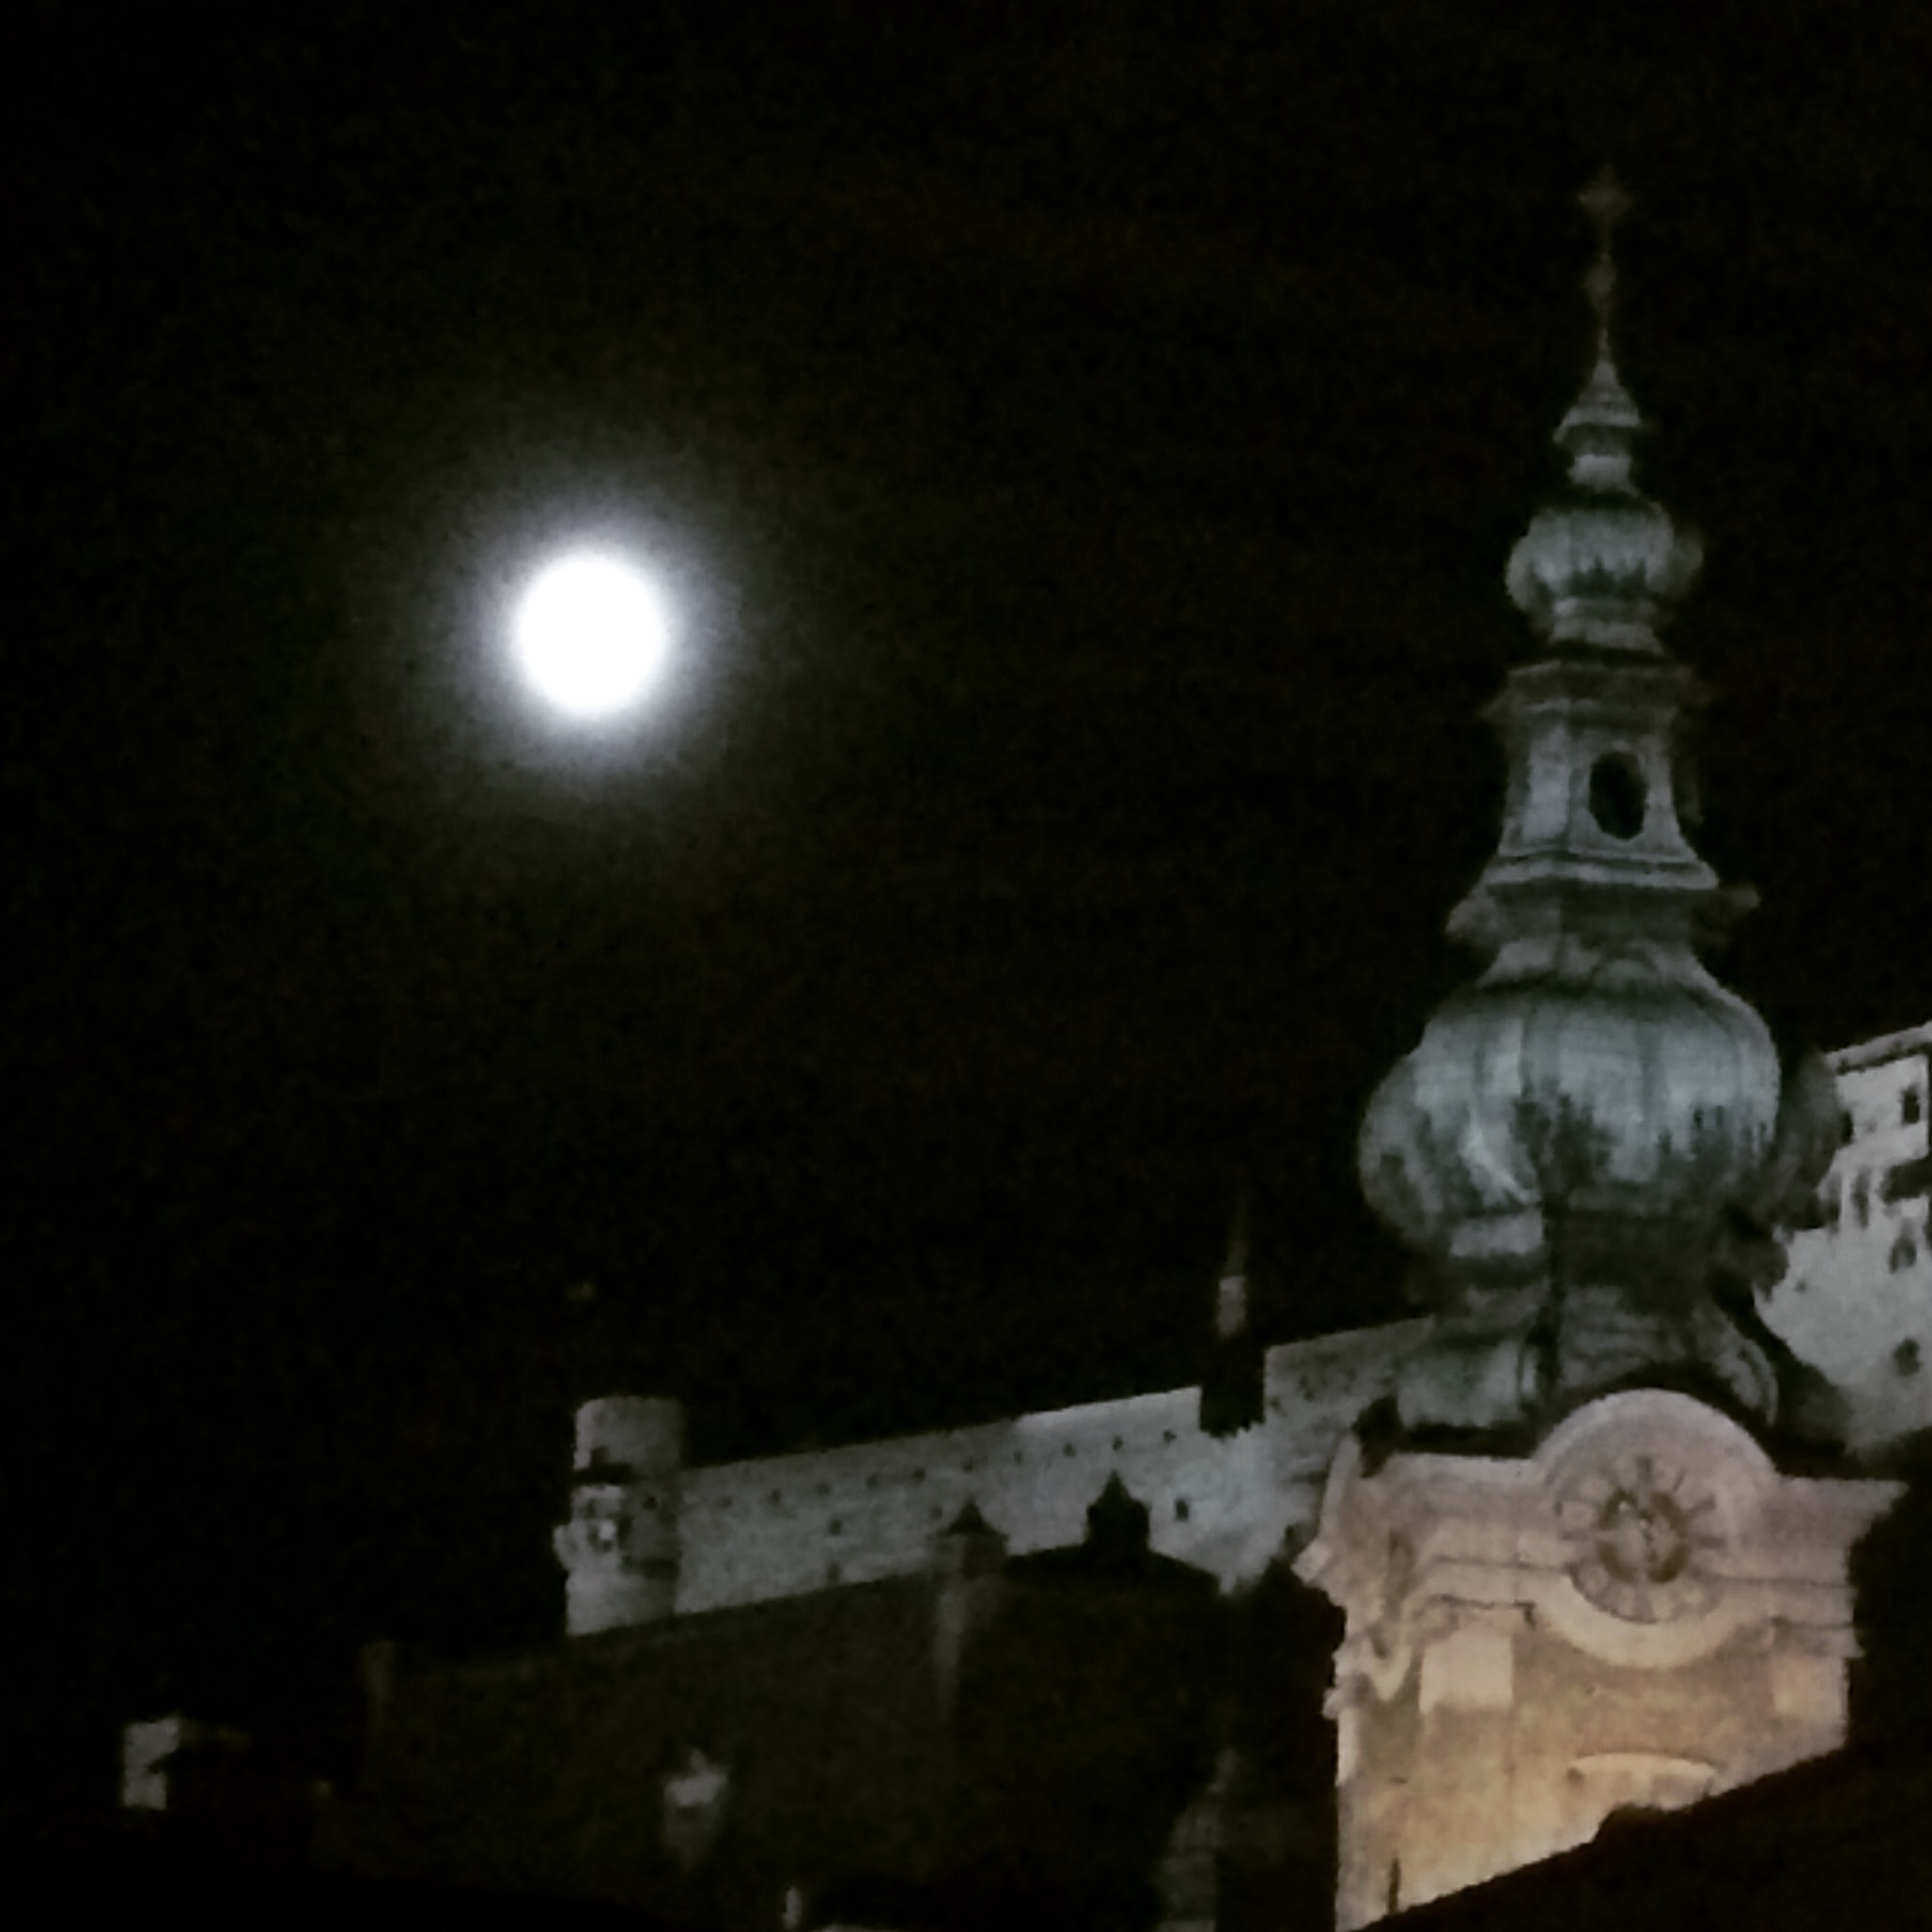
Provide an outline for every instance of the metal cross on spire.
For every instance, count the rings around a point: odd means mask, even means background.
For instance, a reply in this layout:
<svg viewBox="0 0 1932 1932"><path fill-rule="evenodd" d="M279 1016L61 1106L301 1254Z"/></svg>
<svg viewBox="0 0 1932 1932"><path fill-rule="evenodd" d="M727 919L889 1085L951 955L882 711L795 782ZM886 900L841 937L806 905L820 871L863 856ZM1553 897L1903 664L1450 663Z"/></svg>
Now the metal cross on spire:
<svg viewBox="0 0 1932 1932"><path fill-rule="evenodd" d="M1607 163L1579 198L1597 232L1597 253L1585 277L1584 288L1597 317L1601 352L1609 353L1612 309L1616 279L1613 250L1613 232L1631 206L1630 198L1623 189L1613 167Z"/></svg>

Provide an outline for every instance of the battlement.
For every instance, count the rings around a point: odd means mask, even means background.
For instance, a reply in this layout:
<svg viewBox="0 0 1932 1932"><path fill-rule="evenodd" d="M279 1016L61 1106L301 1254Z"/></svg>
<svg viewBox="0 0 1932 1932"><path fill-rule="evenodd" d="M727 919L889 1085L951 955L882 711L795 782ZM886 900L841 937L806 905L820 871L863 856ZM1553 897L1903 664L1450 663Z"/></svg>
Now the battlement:
<svg viewBox="0 0 1932 1932"><path fill-rule="evenodd" d="M1265 1420L1231 1438L1201 1429L1199 1390L1189 1387L1046 1411L981 1426L676 1471L655 1453L648 1472L580 1456L572 1522L556 1538L577 1601L586 1594L583 1576L597 1563L615 1572L625 1536L650 1540L650 1578L662 1588L675 1560L670 1603L645 1589L642 1572L605 1618L572 1613L573 1634L643 1619L643 1615L689 1614L917 1573L930 1564L932 1538L971 1503L1016 1557L1078 1543L1084 1536L1087 1507L1114 1475L1149 1509L1152 1550L1215 1574L1225 1589L1261 1573L1292 1529L1313 1522L1320 1481L1341 1432L1385 1390L1430 1324L1417 1321L1279 1346L1267 1356ZM619 1422L605 1413L592 1435L610 1435ZM628 1533L614 1525L630 1511L641 1523ZM672 1425L660 1419L661 1453Z"/></svg>

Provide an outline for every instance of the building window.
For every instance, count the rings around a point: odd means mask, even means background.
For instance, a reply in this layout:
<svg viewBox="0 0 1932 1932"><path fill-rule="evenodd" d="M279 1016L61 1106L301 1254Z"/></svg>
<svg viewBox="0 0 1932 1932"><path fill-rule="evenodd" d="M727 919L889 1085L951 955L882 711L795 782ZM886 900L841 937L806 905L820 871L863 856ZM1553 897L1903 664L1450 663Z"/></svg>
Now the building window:
<svg viewBox="0 0 1932 1932"><path fill-rule="evenodd" d="M1907 1088L1902 1097L1902 1122L1906 1125L1918 1124L1923 1115L1923 1099L1920 1090L1915 1086Z"/></svg>
<svg viewBox="0 0 1932 1932"><path fill-rule="evenodd" d="M1854 1180L1852 1186L1852 1203L1859 1226L1862 1229L1868 1227L1870 1217L1870 1196L1869 1175L1862 1170Z"/></svg>
<svg viewBox="0 0 1932 1932"><path fill-rule="evenodd" d="M1893 1351L1892 1360L1896 1374L1902 1378L1912 1378L1921 1371L1921 1353L1919 1341L1909 1339L1899 1344Z"/></svg>
<svg viewBox="0 0 1932 1932"><path fill-rule="evenodd" d="M1854 1138L1854 1124L1852 1116L1848 1109L1841 1112L1840 1129L1841 1142L1848 1145Z"/></svg>
<svg viewBox="0 0 1932 1932"><path fill-rule="evenodd" d="M1932 1194L1932 1156L1923 1156L1915 1160L1892 1168L1885 1176L1881 1187L1881 1198L1889 1203L1896 1204Z"/></svg>
<svg viewBox="0 0 1932 1932"><path fill-rule="evenodd" d="M1174 1443L1176 1440L1175 1430L1167 1429L1163 1431L1163 1443L1168 1444Z"/></svg>
<svg viewBox="0 0 1932 1932"><path fill-rule="evenodd" d="M1889 1267L1893 1273L1903 1272L1912 1267L1917 1257L1916 1248L1909 1231L1901 1233L1892 1248L1889 1258Z"/></svg>
<svg viewBox="0 0 1932 1932"><path fill-rule="evenodd" d="M1190 1520L1191 1505L1187 1498L1176 1498L1174 1513L1176 1519L1181 1521Z"/></svg>

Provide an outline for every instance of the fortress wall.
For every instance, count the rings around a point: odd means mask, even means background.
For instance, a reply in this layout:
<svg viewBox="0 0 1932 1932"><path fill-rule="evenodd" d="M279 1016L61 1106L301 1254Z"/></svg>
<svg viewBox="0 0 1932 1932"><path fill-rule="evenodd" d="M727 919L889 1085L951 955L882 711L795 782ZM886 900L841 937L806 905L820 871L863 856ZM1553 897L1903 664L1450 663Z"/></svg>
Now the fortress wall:
<svg viewBox="0 0 1932 1932"><path fill-rule="evenodd" d="M689 1470L684 1475L678 1613L683 1614L909 1573L926 1566L932 1538L972 1501L1017 1555L1079 1544L1086 1534L1086 1510L1115 1472L1131 1494L1150 1506L1150 1542L1156 1552L1213 1571L1225 1584L1260 1573L1293 1522L1312 1521L1321 1481L1342 1431L1390 1385L1395 1368L1429 1328L1423 1320L1278 1348L1268 1356L1268 1423L1225 1441L1198 1429L1198 1391L1186 1388L1030 1415L980 1426Z"/></svg>
<svg viewBox="0 0 1932 1932"><path fill-rule="evenodd" d="M689 1471L684 1486L679 1613L905 1573L926 1565L931 1538L972 1501L1018 1554L1079 1542L1085 1535L1085 1510L1114 1472L1161 1518L1175 1520L1174 1501L1222 1495L1213 1472L1222 1447L1195 1428L1196 1392L1189 1388L961 1429Z"/></svg>

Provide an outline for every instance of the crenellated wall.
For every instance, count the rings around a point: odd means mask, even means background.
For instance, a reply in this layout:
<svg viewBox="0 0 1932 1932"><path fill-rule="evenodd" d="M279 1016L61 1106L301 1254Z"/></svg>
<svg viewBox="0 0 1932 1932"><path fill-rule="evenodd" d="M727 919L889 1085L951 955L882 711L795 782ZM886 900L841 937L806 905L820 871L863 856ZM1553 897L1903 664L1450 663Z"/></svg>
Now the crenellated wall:
<svg viewBox="0 0 1932 1932"><path fill-rule="evenodd" d="M1293 1523L1313 1521L1320 1481L1340 1434L1383 1390L1428 1324L1414 1322L1276 1348L1268 1357L1266 1423L1223 1441L1200 1430L1198 1391L1191 1387L1023 1416L1010 1421L787 1457L704 1467L686 1472L682 1501L682 1553L677 1608L681 1614L910 1573L926 1566L932 1535L972 1502L1016 1555L1077 1544L1086 1533L1086 1510L1114 1472L1151 1510L1150 1545L1159 1553L1213 1572L1226 1585L1261 1572Z"/></svg>

